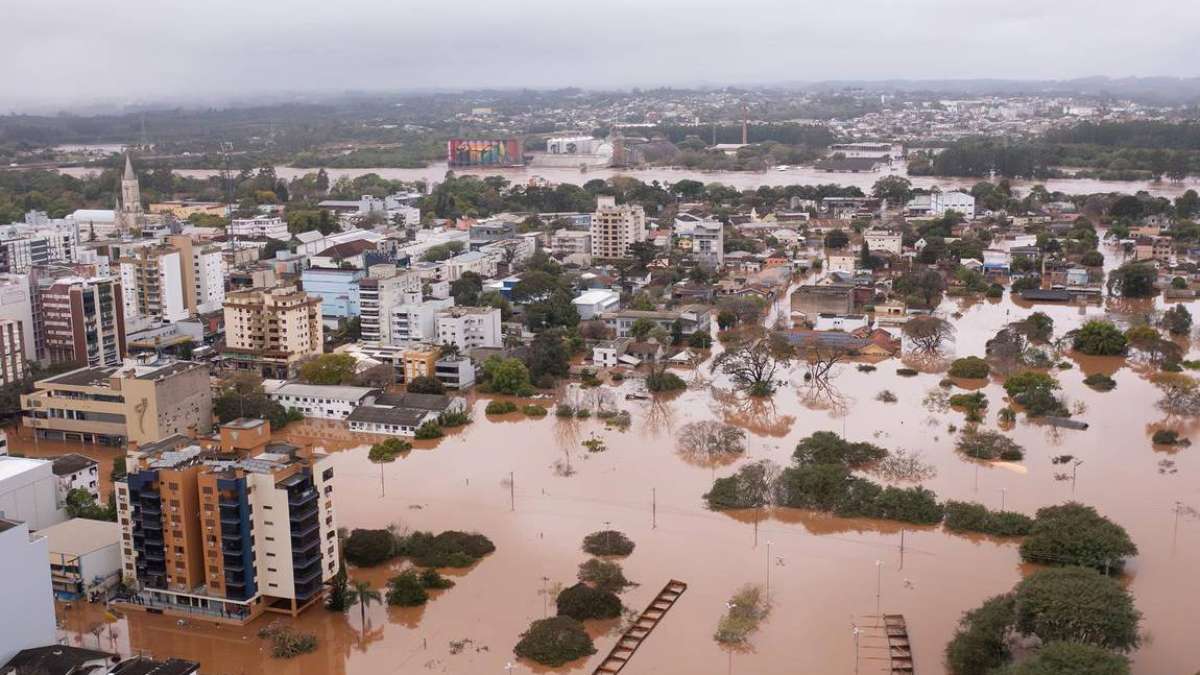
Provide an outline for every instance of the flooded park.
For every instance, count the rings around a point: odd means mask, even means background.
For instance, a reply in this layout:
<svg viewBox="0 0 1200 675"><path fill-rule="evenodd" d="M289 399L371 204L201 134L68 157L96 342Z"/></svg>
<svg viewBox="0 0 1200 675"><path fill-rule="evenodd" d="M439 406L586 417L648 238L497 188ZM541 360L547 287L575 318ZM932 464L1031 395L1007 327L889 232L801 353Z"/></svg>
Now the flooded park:
<svg viewBox="0 0 1200 675"><path fill-rule="evenodd" d="M1002 429L1028 451L1022 463L971 461L954 449L965 415L945 404L944 365L922 363L917 376L898 376L908 357L876 361L873 372L850 362L836 365L825 387L805 382L802 364L790 367L785 384L769 399L749 399L734 393L725 375L710 370L709 361L676 368L689 387L673 395L647 396L637 375L587 391L571 385L554 396L577 406L611 406L630 412L631 425L623 430L598 419L485 415L486 397L471 398L474 422L435 441L420 441L393 463L373 464L366 455L378 437L351 434L339 423L312 420L291 425L277 437L332 453L338 485L337 524L341 527L476 531L490 537L497 550L469 568L443 571L457 583L414 610L377 603L341 614L314 607L294 621L319 640L316 651L287 661L274 659L258 632L270 617L239 628L144 614L107 615L95 604L58 605L61 628L70 644L200 661L205 673L591 673L621 634L620 620L586 622L598 653L552 670L515 658L512 647L531 621L553 613L555 589L573 584L585 534L604 529L622 530L637 546L621 564L634 585L620 596L626 608L641 611L669 579L683 580L688 588L623 673L886 673L888 664L880 614L905 616L919 673L943 673L942 652L961 614L1009 588L1034 568L1021 562L1017 540L955 534L940 527L855 519L780 507L718 512L707 509L701 495L744 463L765 459L786 466L798 440L821 430L914 455L931 467L921 484L939 497L1031 514L1041 507L1077 499L1126 528L1139 550L1122 577L1143 614L1144 645L1131 655L1135 673L1189 673L1200 661L1200 646L1191 638L1200 615L1191 598L1200 597L1199 463L1194 448L1153 445L1153 431L1168 428L1197 441L1197 421L1169 417L1155 406L1161 394L1148 376L1153 370L1133 357L1086 357L1064 348L1056 373L1065 400L1086 430L1038 424L1020 414L1011 428L997 418L1006 396L998 375L950 391L980 390L992 402L979 426ZM956 328L943 357L984 355L985 344L1000 328L1037 310L1052 317L1056 337L1093 318L1108 317L1122 326L1166 307L1162 299L1033 305L1006 296L998 300L946 298L938 309ZM712 467L678 452L678 432L686 423L714 419L746 430L746 453L733 464ZM712 638L728 598L747 582L764 585L772 610L744 649L727 651ZM34 443L10 428L14 448L30 455L83 451L109 465L119 451L76 444ZM351 570L349 577L381 589L403 564ZM1114 378L1116 389L1102 393L1082 383L1093 372ZM774 315L788 312L786 295L771 308Z"/></svg>

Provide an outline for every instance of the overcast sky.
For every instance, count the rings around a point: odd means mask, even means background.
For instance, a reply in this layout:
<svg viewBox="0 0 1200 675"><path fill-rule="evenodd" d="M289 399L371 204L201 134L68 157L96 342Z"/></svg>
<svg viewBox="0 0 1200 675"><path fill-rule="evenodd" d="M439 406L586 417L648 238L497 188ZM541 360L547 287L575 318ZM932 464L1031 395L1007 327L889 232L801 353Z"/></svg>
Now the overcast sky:
<svg viewBox="0 0 1200 675"><path fill-rule="evenodd" d="M104 99L116 103L247 95L261 92L476 87L623 87L665 84L727 84L838 79L967 78L1055 79L1087 76L1200 75L1200 1L1191 0L689 0L257 0L0 0L4 31L0 70L0 110Z"/></svg>

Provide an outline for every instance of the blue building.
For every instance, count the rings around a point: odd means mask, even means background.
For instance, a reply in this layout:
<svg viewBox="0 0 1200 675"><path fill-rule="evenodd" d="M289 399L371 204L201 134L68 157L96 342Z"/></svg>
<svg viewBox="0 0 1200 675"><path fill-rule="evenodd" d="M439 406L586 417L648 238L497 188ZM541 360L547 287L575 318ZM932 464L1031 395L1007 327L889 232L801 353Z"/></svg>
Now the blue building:
<svg viewBox="0 0 1200 675"><path fill-rule="evenodd" d="M360 314L359 281L366 275L362 269L342 269L308 268L301 273L302 290L310 294L320 296L322 300L322 317L327 326L336 326L338 322Z"/></svg>

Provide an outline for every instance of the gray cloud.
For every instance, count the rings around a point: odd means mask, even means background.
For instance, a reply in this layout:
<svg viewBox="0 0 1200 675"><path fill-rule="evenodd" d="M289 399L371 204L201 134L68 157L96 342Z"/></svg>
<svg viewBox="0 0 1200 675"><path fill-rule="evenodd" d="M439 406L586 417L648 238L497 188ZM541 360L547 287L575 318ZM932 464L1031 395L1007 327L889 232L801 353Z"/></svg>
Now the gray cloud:
<svg viewBox="0 0 1200 675"><path fill-rule="evenodd" d="M1171 0L1053 0L683 0L581 2L577 0L439 0L432 2L373 0L203 0L123 0L115 4L81 0L0 0L5 26L5 53L0 63L0 110L95 100L124 103L162 99L244 96L260 92L531 86L629 87L660 84L747 83L841 79L1019 78L1047 79L1089 76L1200 75L1200 3Z"/></svg>

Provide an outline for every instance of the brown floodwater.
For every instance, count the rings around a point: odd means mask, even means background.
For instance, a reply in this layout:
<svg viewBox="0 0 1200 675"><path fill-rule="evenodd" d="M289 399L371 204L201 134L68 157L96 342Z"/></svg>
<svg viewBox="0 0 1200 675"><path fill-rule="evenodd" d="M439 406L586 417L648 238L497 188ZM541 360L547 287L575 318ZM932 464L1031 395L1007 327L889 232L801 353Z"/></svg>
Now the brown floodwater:
<svg viewBox="0 0 1200 675"><path fill-rule="evenodd" d="M1057 371L1065 395L1090 427L1087 431L1059 430L1020 419L1007 433L1028 450L1023 463L970 463L956 454L950 425L964 426L964 414L938 403L939 371L899 378L900 359L883 360L871 374L841 364L827 389L812 390L795 367L786 386L768 402L749 402L731 392L722 375L680 370L692 389L652 401L625 400L623 393L641 391L637 378L629 378L616 390L615 403L632 414L633 425L623 433L598 420L523 419L519 414L487 418L482 397L473 401L475 423L380 467L366 459L371 437L355 436L334 422L296 424L280 436L331 450L338 482L336 512L340 526L476 530L493 539L498 550L468 570L453 571L456 587L436 594L424 608L402 610L371 604L362 623L358 606L343 615L312 608L295 622L320 639L318 651L289 661L272 660L257 632L271 617L241 629L134 614L115 622L113 643L119 650L196 659L207 673L499 673L546 672L514 658L512 648L522 631L554 605L544 589L573 583L585 534L608 526L626 532L638 546L623 563L627 577L639 584L622 594L626 606L641 611L668 579L681 579L690 587L626 667L629 675L696 673L851 673L855 668L854 624L863 627L858 652L861 673L885 672L878 611L906 616L920 673L943 673L942 651L961 613L1010 588L1032 569L1020 562L1017 542L887 522L839 518L788 509L717 513L706 510L701 495L710 487L714 468L679 455L675 435L688 422L718 418L748 430L746 460L769 459L785 465L797 440L819 429L918 453L937 470L924 484L944 499L968 500L1028 512L1073 498L1093 506L1128 529L1141 552L1128 565L1126 580L1144 617L1145 646L1133 655L1135 673L1186 673L1200 667L1200 644L1193 636L1200 619L1200 519L1176 515L1176 501L1200 510L1198 448L1156 449L1149 437L1164 425L1200 442L1197 424L1167 418L1154 407L1158 396L1143 367L1118 359L1066 355L1071 369ZM728 599L746 582L767 584L774 609L745 650L725 651L711 638ZM984 344L1001 326L1032 311L1011 302L950 299L941 310L962 313L948 355L983 355ZM1160 301L1035 306L1053 317L1057 336L1090 318L1108 315L1121 321L1164 305ZM69 640L91 646L97 639L89 630L101 620L95 607L60 611ZM590 625L599 653L555 672L590 673L617 639L617 622ZM984 425L994 427L1005 396L998 379L965 383L989 397ZM1108 372L1118 381L1115 391L1095 392L1081 382L1091 372ZM381 588L399 565L350 573ZM1051 459L1067 453L1082 461L1075 480ZM603 440L608 450L591 454L580 444L593 436ZM896 394L895 404L875 399L883 388ZM736 470L733 465L715 468L716 476Z"/></svg>

